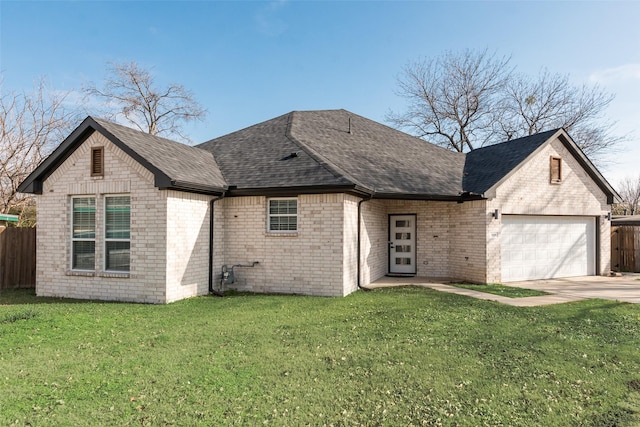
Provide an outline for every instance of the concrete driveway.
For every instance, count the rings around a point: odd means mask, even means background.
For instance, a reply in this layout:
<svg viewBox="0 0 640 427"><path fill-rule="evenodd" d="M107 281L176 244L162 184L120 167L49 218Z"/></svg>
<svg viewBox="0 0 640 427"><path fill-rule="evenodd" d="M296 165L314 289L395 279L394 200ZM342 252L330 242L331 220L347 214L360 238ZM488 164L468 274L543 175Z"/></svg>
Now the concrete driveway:
<svg viewBox="0 0 640 427"><path fill-rule="evenodd" d="M520 298L512 298L451 286L450 283L456 283L456 279L441 278L407 277L402 278L394 277L384 277L371 284L370 288L393 286L402 286L411 285L428 287L438 291L458 294L480 299L496 301L505 304L515 306L537 306L555 304L594 298L640 304L640 274L625 274L620 277L590 276L556 279L513 282L506 284L510 286L539 290L549 293L550 295Z"/></svg>
<svg viewBox="0 0 640 427"><path fill-rule="evenodd" d="M640 274L636 273L626 273L619 277L591 276L517 282L513 282L506 284L509 286L519 287L544 291L555 295L571 297L579 299L591 299L595 298L620 301L632 303L640 303Z"/></svg>

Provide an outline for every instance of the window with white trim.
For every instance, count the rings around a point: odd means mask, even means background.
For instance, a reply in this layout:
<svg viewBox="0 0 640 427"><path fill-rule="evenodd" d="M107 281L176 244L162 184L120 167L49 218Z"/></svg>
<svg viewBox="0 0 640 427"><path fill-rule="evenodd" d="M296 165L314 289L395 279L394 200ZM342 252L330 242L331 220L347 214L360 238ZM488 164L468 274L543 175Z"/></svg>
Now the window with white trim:
<svg viewBox="0 0 640 427"><path fill-rule="evenodd" d="M72 242L71 269L78 270L95 271L95 223L95 216L96 210L95 197L72 197Z"/></svg>
<svg viewBox="0 0 640 427"><path fill-rule="evenodd" d="M126 272L130 272L130 196L126 195L119 195L117 196L105 196L105 235L104 242L105 246L104 261L105 271Z"/></svg>
<svg viewBox="0 0 640 427"><path fill-rule="evenodd" d="M268 200L268 232L292 232L297 231L297 198L274 198Z"/></svg>

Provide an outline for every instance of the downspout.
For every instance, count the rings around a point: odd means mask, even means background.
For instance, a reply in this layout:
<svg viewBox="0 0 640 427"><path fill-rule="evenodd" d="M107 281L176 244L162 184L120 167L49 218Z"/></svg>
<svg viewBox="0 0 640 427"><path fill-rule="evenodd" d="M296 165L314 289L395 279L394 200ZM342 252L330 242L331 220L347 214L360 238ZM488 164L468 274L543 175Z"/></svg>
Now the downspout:
<svg viewBox="0 0 640 427"><path fill-rule="evenodd" d="M213 286L213 274L214 252L214 225L215 207L214 205L217 200L224 198L224 192L220 197L211 199L210 204L210 210L209 233L209 259L208 266L209 272L208 279L208 289L209 293L217 296L222 297L223 293L215 290Z"/></svg>
<svg viewBox="0 0 640 427"><path fill-rule="evenodd" d="M371 289L361 285L361 222L362 218L361 207L362 203L369 201L374 197L375 192L371 192L369 199L362 199L358 202L357 209L358 224L357 227L357 288L366 291L370 291Z"/></svg>

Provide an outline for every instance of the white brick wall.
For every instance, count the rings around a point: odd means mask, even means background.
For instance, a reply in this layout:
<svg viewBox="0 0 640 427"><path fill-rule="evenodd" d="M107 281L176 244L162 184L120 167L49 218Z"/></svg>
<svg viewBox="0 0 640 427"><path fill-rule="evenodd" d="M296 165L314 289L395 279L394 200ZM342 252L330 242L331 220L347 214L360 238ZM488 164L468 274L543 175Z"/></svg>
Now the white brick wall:
<svg viewBox="0 0 640 427"><path fill-rule="evenodd" d="M158 303L166 302L165 276L166 252L166 194L153 187L153 175L101 135L96 132L85 141L43 184L43 194L37 197L38 217L36 291L40 296L61 296L73 298L130 301ZM103 272L104 195L129 193L131 198L131 271L127 278ZM70 271L71 244L70 236L71 207L70 202L72 195L91 195L96 197L96 272L92 275L78 275ZM105 146L104 177L90 177L90 147Z"/></svg>
<svg viewBox="0 0 640 427"><path fill-rule="evenodd" d="M181 299L198 295L206 295L208 291L209 235L209 203L211 196L175 191L167 191L167 228L166 263L167 303Z"/></svg>
<svg viewBox="0 0 640 427"><path fill-rule="evenodd" d="M350 195L344 195L344 206L343 229L344 236L343 241L343 284L342 295L346 295L357 290L357 264L358 260L357 255L358 221L358 203L360 199Z"/></svg>
<svg viewBox="0 0 640 427"><path fill-rule="evenodd" d="M218 286L222 265L247 264L258 260L258 265L253 268L235 268L237 282L232 288L257 292L290 293L335 296L345 295L345 246L344 242L345 194L325 194L321 195L299 195L298 200L298 231L294 233L267 233L267 210L265 197L242 197L226 198L216 202L216 219L224 217L224 226L220 232L216 231L216 254L215 269ZM353 200L349 200L349 210L353 210ZM348 257L353 256L350 245ZM347 288L354 287L350 283ZM354 273L348 273L349 278Z"/></svg>
<svg viewBox="0 0 640 427"><path fill-rule="evenodd" d="M386 205L384 201L372 199L361 203L361 284L365 286L385 275L388 270L388 221Z"/></svg>
<svg viewBox="0 0 640 427"><path fill-rule="evenodd" d="M388 215L393 214L416 214L417 227L416 232L416 264L418 276L438 278L454 277L472 281L481 281L485 273L484 258L485 254L484 243L485 234L484 227L484 201L459 203L432 201L387 200L372 200L362 204L362 240L363 284L369 284L388 273Z"/></svg>

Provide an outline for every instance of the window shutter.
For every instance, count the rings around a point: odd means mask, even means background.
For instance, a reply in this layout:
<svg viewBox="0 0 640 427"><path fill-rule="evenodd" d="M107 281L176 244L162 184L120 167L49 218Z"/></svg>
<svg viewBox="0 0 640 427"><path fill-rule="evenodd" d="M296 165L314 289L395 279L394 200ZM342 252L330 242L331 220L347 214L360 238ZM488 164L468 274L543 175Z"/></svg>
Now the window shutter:
<svg viewBox="0 0 640 427"><path fill-rule="evenodd" d="M104 161L104 147L95 147L91 149L91 176L102 176L104 172L103 173Z"/></svg>

